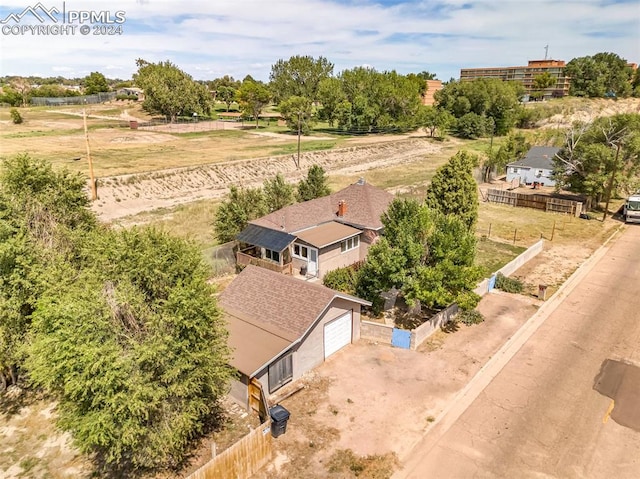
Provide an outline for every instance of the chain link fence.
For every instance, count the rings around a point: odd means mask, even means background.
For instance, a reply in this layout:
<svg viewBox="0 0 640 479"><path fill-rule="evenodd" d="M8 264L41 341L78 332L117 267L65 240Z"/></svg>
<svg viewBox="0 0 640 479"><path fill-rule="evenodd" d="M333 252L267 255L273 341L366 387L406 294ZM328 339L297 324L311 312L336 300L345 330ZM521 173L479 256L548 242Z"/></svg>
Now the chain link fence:
<svg viewBox="0 0 640 479"><path fill-rule="evenodd" d="M30 97L30 104L36 106L56 106L73 105L96 104L102 103L116 99L116 92L103 92L92 95L88 95L65 97Z"/></svg>

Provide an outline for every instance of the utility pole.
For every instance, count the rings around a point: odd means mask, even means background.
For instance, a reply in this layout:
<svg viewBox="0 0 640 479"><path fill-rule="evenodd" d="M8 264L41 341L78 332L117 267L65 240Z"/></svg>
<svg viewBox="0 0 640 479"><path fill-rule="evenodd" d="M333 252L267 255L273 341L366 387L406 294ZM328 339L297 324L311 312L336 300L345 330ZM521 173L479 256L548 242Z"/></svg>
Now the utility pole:
<svg viewBox="0 0 640 479"><path fill-rule="evenodd" d="M301 113L302 112L298 111L298 115L297 144L297 157L296 166L298 170L300 167L300 157L301 135Z"/></svg>
<svg viewBox="0 0 640 479"><path fill-rule="evenodd" d="M93 167L90 149L88 133L86 113L86 108L83 108L83 121L84 127L86 148L87 152L87 156L89 167L89 171L91 187L92 199L93 201L97 200L97 189L96 180L94 176Z"/></svg>
<svg viewBox="0 0 640 479"><path fill-rule="evenodd" d="M618 163L619 153L621 148L621 144L617 142L616 147L616 153L611 175L608 182L606 196L606 202L602 221L604 222L606 220L612 191L615 177L618 167Z"/></svg>

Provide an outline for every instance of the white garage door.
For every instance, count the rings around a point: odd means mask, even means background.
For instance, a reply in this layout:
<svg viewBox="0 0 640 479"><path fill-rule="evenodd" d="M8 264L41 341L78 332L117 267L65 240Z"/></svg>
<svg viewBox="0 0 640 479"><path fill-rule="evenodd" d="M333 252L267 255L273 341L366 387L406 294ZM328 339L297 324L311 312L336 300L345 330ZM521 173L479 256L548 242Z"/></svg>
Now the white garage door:
<svg viewBox="0 0 640 479"><path fill-rule="evenodd" d="M351 343L352 331L352 313L349 312L326 324L324 328L324 343L325 359L347 345Z"/></svg>

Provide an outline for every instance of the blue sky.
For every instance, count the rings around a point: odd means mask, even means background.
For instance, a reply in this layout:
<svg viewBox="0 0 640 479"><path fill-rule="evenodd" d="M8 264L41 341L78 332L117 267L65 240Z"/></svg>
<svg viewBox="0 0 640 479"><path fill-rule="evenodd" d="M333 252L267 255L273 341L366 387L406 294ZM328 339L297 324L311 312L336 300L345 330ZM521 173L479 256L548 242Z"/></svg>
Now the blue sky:
<svg viewBox="0 0 640 479"><path fill-rule="evenodd" d="M41 6L50 12L55 6L60 12L99 13L113 20L116 11L125 12L121 35L93 35L96 23L86 22L91 34L81 35L78 22L74 34L19 34L17 28L27 25L44 26L60 25L61 14L57 15L58 25L47 19L42 24L29 12L17 22L11 18L0 26L0 75L28 75L82 77L93 71L100 71L109 77L130 78L137 58L153 61L170 60L197 79L211 79L228 74L240 79L248 74L267 81L272 63L296 55L326 56L335 66L334 73L361 65L404 73L425 71L436 72L439 79L459 78L460 68L524 65L529 59L544 59L547 44L549 58L565 60L606 51L615 52L629 61L640 63L640 0L571 0L567 1L489 0L237 0L181 1L137 0L41 0ZM6 20L11 13L18 15L28 7L36 7L39 1L3 0L0 10L0 20Z"/></svg>

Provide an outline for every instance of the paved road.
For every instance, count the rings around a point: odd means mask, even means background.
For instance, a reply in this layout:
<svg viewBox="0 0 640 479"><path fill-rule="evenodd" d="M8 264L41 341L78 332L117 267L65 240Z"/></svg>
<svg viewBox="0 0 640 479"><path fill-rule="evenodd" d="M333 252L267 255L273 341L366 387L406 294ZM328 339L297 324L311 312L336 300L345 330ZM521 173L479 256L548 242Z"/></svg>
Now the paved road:
<svg viewBox="0 0 640 479"><path fill-rule="evenodd" d="M477 398L468 407L455 405L423 439L404 462L404 467L394 478L595 478L640 479L640 434L637 430L640 405L640 303L640 225L628 226L592 268L583 270L574 287L544 322L540 319L530 338L524 338L513 357L505 359L504 369L496 364L483 373L487 384L475 385ZM637 366L620 367L620 360Z"/></svg>

